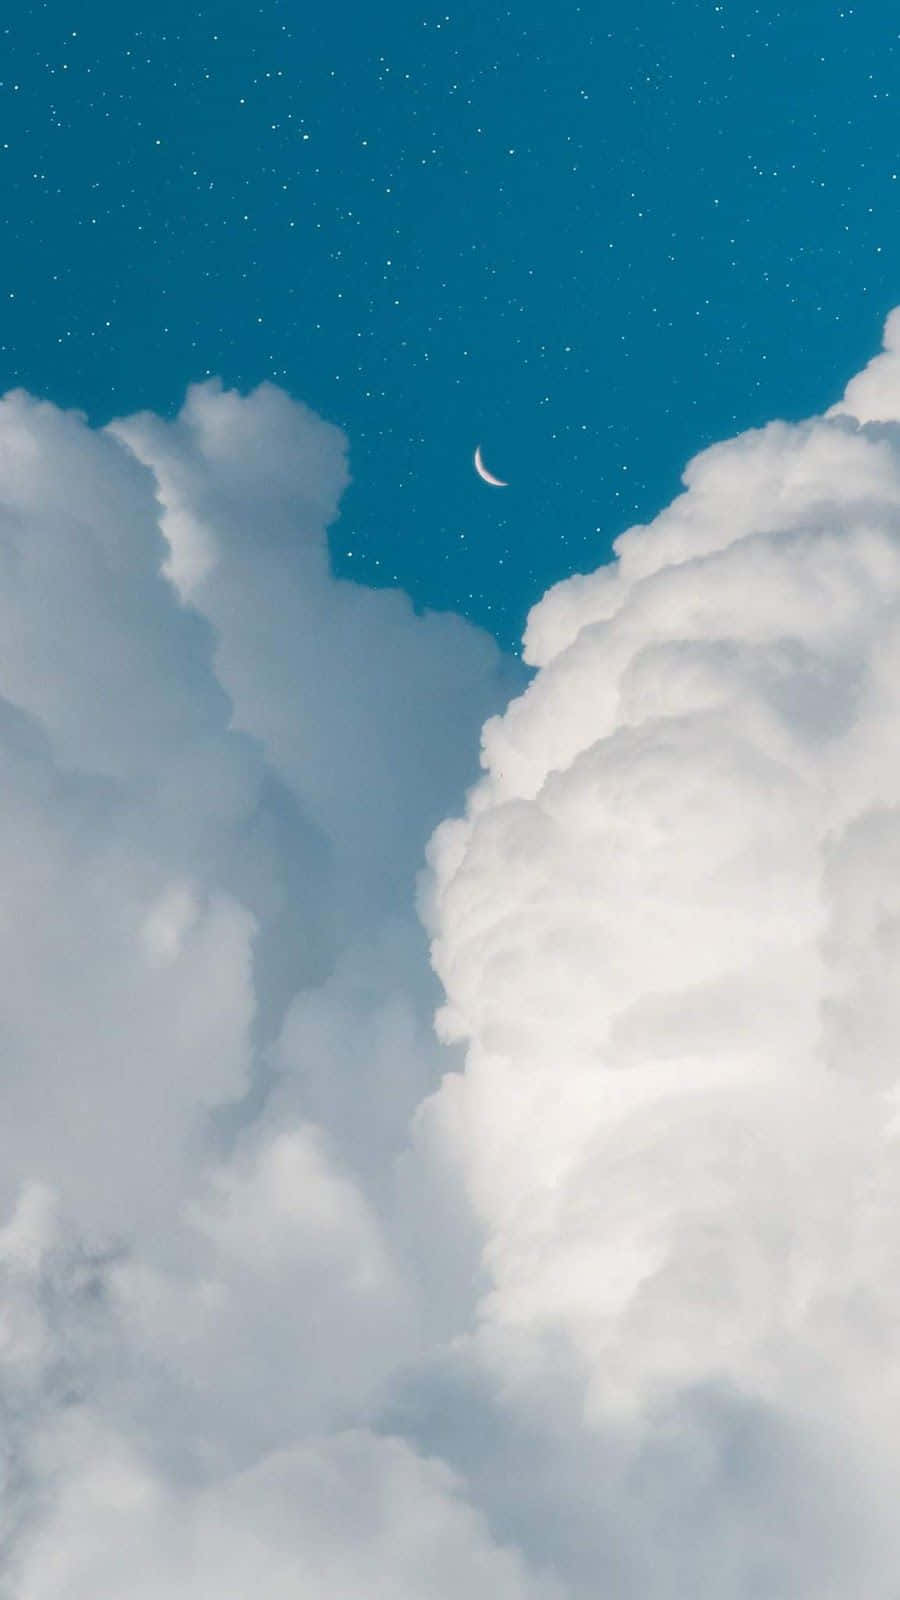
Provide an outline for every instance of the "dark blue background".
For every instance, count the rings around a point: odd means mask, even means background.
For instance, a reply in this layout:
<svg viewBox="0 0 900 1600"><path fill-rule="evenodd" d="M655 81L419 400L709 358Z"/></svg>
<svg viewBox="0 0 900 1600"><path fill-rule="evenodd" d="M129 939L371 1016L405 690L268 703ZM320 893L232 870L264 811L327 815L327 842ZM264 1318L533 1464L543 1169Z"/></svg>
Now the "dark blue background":
<svg viewBox="0 0 900 1600"><path fill-rule="evenodd" d="M776 7L654 0L630 8L588 4L488 6L246 4L208 5L190 15L166 0L151 6L23 6L2 30L0 69L0 386L22 385L101 420L146 405L171 414L189 380L213 373L244 387L271 376L349 431L354 482L333 540L338 569L368 582L401 582L421 605L458 608L514 642L529 606L552 580L607 558L613 536L672 497L684 460L703 444L776 415L795 417L825 406L877 345L881 317L900 298L898 13L893 5ZM472 473L471 452L480 439L488 465L512 486L489 490Z"/></svg>

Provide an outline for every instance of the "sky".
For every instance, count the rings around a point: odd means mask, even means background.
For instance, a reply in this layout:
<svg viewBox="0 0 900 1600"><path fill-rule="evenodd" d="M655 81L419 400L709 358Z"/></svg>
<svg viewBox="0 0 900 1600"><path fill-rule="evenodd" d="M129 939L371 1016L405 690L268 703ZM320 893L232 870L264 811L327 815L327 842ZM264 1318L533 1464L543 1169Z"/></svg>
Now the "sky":
<svg viewBox="0 0 900 1600"><path fill-rule="evenodd" d="M627 25L579 11L298 15L232 6L180 18L28 11L4 35L1 156L7 212L0 399L0 1600L645 1600L899 1600L900 1238L900 314L894 220L893 34L885 12L761 13L647 5ZM508 489L490 488L471 467L475 443Z"/></svg>
<svg viewBox="0 0 900 1600"><path fill-rule="evenodd" d="M401 584L418 605L462 611L517 649L528 608L551 582L609 558L613 538L672 497L685 459L724 432L821 410L876 343L899 276L896 98L898 31L889 5L759 6L651 0L627 13L593 5L427 8L399 0L388 8L236 4L72 7L25 4L2 29L0 175L4 247L0 283L0 381L82 409L97 423L145 407L173 416L188 382L214 374L243 389L270 377L348 431L353 479L331 540L338 569L371 584ZM488 495L470 470L476 443L509 491Z"/></svg>

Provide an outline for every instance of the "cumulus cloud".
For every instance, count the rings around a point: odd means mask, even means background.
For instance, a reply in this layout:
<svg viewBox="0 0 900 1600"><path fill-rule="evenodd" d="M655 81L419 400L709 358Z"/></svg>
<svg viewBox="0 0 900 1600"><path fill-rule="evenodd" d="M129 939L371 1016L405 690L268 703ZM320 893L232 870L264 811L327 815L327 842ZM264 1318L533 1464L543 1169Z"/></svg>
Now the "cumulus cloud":
<svg viewBox="0 0 900 1600"><path fill-rule="evenodd" d="M144 413L102 429L17 392L0 402L0 1040L0 1592L5 1600L280 1595L605 1600L897 1600L899 1138L896 969L900 940L900 349L895 312L881 353L824 416L747 433L697 456L673 505L618 540L613 563L555 586L532 610L525 639L531 679L460 617L416 614L405 596L335 579L326 542L348 474L342 433L269 384L244 397L203 383L171 421Z"/></svg>
<svg viewBox="0 0 900 1600"><path fill-rule="evenodd" d="M126 1599L241 1600L260 1592L274 1600L354 1600L365 1592L401 1600L418 1600L422 1594L452 1600L462 1592L511 1600L561 1600L561 1591L551 1579L531 1579L517 1554L494 1544L481 1516L461 1497L455 1476L439 1462L421 1460L403 1441L355 1431L306 1438L290 1450L274 1452L247 1471L203 1488L165 1485L117 1440L108 1438L90 1417L69 1417L53 1438L44 1442L42 1466L60 1479L50 1528L40 1539L23 1541L17 1581L21 1592L39 1597L61 1594L80 1600L111 1593Z"/></svg>
<svg viewBox="0 0 900 1600"><path fill-rule="evenodd" d="M445 1038L467 1042L467 1065L421 1113L447 1128L485 1232L489 1282L473 1342L519 1406L569 1360L583 1385L585 1416L598 1437L635 1429L641 1453L665 1446L672 1474L687 1471L699 1437L713 1460L730 1395L751 1406L738 1455L772 1419L794 1431L795 1449L842 1463L819 1503L820 1538L833 1536L829 1495L849 1524L827 1580L816 1566L814 1520L754 1586L751 1547L764 1536L762 1507L747 1512L738 1564L723 1555L721 1520L732 1517L727 1456L711 1467L674 1552L676 1577L646 1576L611 1593L895 1593L895 1569L872 1527L896 1487L897 1303L892 1269L899 1173L895 1031L898 674L900 639L900 416L895 312L885 349L827 416L793 426L776 423L705 451L685 471L685 492L652 523L621 536L612 566L559 584L531 612L525 644L536 678L484 731L484 774L462 819L444 823L431 843L433 956L448 999L437 1020ZM640 1538L651 1538L659 1510L651 1504L619 1505ZM723 1398L703 1422L689 1397L712 1390ZM683 1432L669 1406L693 1408Z"/></svg>
<svg viewBox="0 0 900 1600"><path fill-rule="evenodd" d="M0 404L0 546L3 560L0 845L4 882L0 937L4 1115L0 1123L3 1303L0 1337L6 1483L4 1591L17 1596L108 1592L152 1594L225 1590L224 1574L241 1560L209 1554L220 1496L271 1456L331 1428L368 1425L389 1375L421 1346L417 1286L393 1234L391 1168L416 1102L436 1086L444 1066L429 1020L435 997L413 899L428 832L477 770L478 728L521 676L490 639L456 617L417 616L406 597L333 579L326 536L347 476L343 435L271 386L242 398L210 383L193 389L175 421L136 417L97 433L80 417L14 392ZM475 1574L513 1594L531 1592L448 1473L383 1447L422 1488L423 1559ZM282 1581L328 1584L341 1562L301 1534ZM266 1536L247 1523L245 1561ZM180 1509L179 1483L191 1483L194 1510ZM167 1527L182 1554L165 1555Z"/></svg>

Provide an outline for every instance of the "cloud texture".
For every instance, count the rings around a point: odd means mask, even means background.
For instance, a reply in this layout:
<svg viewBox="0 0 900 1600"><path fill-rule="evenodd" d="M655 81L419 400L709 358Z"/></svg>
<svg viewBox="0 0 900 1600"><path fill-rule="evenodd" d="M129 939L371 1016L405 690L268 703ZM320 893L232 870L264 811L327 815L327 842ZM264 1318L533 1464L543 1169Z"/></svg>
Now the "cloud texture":
<svg viewBox="0 0 900 1600"><path fill-rule="evenodd" d="M270 385L246 397L198 385L174 422L143 414L100 430L18 392L0 402L0 1020L0 1593L4 1600L280 1596L532 1600L897 1600L900 1117L896 1042L900 1025L900 325L893 314L881 354L823 418L770 426L707 450L686 468L684 493L651 524L622 535L612 564L551 589L528 619L529 683L475 627L331 576L326 535L347 478L342 434Z"/></svg>

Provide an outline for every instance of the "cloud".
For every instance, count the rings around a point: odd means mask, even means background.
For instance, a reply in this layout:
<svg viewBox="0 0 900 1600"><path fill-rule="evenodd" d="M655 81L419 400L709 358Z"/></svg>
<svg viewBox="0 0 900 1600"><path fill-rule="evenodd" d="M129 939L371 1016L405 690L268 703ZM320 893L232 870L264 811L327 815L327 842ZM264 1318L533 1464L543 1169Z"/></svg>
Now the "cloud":
<svg viewBox="0 0 900 1600"><path fill-rule="evenodd" d="M390 1373L420 1349L422 1314L415 1282L393 1236L391 1168L416 1102L437 1085L444 1064L428 1022L435 996L413 898L428 832L477 770L478 727L522 676L487 637L458 618L415 614L406 597L333 579L325 535L347 477L341 433L269 385L243 398L211 383L194 388L174 422L138 417L96 433L79 417L15 392L0 403L0 667L0 852L4 881L0 934L4 1114L0 1126L3 1310L0 1326L0 1407L5 1420L4 1593L125 1592L129 1515L138 1545L166 1529L205 1550L133 1573L136 1594L204 1583L222 1594L229 1558L211 1551L219 1495L275 1452L297 1450L316 1431L369 1423ZM447 1515L440 1559L512 1594L531 1592L449 1480L407 1451L411 1486L421 1475L424 1517ZM196 1512L180 1515L177 1484L194 1483ZM284 1570L303 1574L304 1537ZM245 1562L264 1538L248 1524Z"/></svg>
<svg viewBox="0 0 900 1600"><path fill-rule="evenodd" d="M19 393L0 401L0 1044L0 1592L6 1600L272 1595L607 1600L896 1600L898 1136L896 954L900 946L900 387L894 315L879 355L825 416L751 432L702 452L685 470L685 491L649 525L623 533L611 564L556 586L532 610L525 639L531 679L461 618L416 613L405 596L334 579L326 537L348 477L342 433L269 384L244 397L203 383L171 421L144 413L101 429Z"/></svg>
<svg viewBox="0 0 900 1600"><path fill-rule="evenodd" d="M442 818L448 797L478 755L473 723L516 687L517 673L488 637L453 614L415 615L407 596L398 590L374 590L330 576L325 532L347 479L341 432L266 383L244 400L212 383L193 388L180 415L172 424L147 414L114 424L112 431L152 468L164 511L160 522L172 551L167 565L179 591L199 609L215 630L215 669L233 704L233 725L259 738L270 764L336 846L340 876L334 903L357 931L363 921L393 905L421 864L422 837Z"/></svg>
<svg viewBox="0 0 900 1600"><path fill-rule="evenodd" d="M530 1578L517 1554L497 1546L446 1466L418 1458L403 1442L355 1430L306 1441L212 1487L171 1492L140 1460L104 1435L90 1417L72 1417L43 1448L43 1468L61 1480L50 1530L38 1542L26 1542L19 1561L18 1592L39 1597L64 1593L74 1600L91 1600L100 1592L137 1600L166 1595L167 1600L242 1600L255 1593L290 1600L301 1593L313 1600L355 1600L362 1592L413 1600L426 1593L438 1600L453 1600L462 1592L505 1600L561 1600L561 1590L551 1580Z"/></svg>
<svg viewBox="0 0 900 1600"><path fill-rule="evenodd" d="M633 1431L651 1453L665 1434L671 1473L687 1472L695 1439L711 1454L695 1525L675 1535L677 1579L623 1580L608 1593L823 1593L812 1525L782 1552L758 1591L746 1575L764 1513L745 1506L744 1562L710 1577L730 1503L728 1453L717 1460L716 1423L673 1424L667 1407L704 1392L745 1397L761 1428L790 1423L798 1450L835 1465L830 1495L853 1523L860 1498L874 1518L896 1489L897 1299L889 1260L896 1243L897 1144L895 1035L896 861L900 776L896 755L900 622L900 413L894 314L881 355L828 416L796 425L777 423L706 450L685 471L685 492L651 524L622 535L611 567L558 584L531 612L525 644L536 678L484 732L485 773L462 818L444 823L430 845L434 879L428 904L435 964L448 998L437 1020L444 1037L466 1043L467 1065L419 1115L446 1129L485 1232L489 1278L473 1340L478 1354L519 1410L571 1364L596 1438ZM850 1530L825 1592L895 1594L894 1581L866 1564L881 1535ZM658 1511L651 1503L621 1507L638 1541L651 1539ZM825 1538L827 1492L817 1514Z"/></svg>

